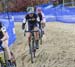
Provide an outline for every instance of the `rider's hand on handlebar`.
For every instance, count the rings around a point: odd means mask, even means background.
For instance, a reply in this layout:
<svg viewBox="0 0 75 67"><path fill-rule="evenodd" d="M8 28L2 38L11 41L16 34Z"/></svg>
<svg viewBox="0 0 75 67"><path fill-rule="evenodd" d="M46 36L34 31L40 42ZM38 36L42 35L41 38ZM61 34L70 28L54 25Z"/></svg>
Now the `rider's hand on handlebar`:
<svg viewBox="0 0 75 67"><path fill-rule="evenodd" d="M24 31L25 25L25 23L22 23L22 28Z"/></svg>

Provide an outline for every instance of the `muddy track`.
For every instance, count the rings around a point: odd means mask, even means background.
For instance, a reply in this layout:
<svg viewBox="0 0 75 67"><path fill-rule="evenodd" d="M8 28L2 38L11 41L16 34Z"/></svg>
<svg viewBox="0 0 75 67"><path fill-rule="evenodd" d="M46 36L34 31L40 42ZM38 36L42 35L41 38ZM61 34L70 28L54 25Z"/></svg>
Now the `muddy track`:
<svg viewBox="0 0 75 67"><path fill-rule="evenodd" d="M26 37L24 37L21 29L21 24L19 23L15 24L16 31L17 35L17 39L15 43L11 49L12 49L15 55L17 62L17 67L75 67L75 24L67 24L54 22L52 23L47 23L46 25L45 32L45 36L43 38L43 43L44 44L40 45L40 49L38 50L37 50L36 54L36 58L34 59L35 63L31 64L28 46L26 43Z"/></svg>

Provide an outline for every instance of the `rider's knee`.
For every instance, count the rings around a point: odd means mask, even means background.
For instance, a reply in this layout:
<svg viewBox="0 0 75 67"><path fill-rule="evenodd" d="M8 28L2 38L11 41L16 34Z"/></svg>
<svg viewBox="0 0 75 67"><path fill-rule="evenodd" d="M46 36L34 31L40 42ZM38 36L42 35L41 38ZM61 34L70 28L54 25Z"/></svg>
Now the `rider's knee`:
<svg viewBox="0 0 75 67"><path fill-rule="evenodd" d="M3 48L7 49L8 47L8 41L4 41L2 45L3 47Z"/></svg>
<svg viewBox="0 0 75 67"><path fill-rule="evenodd" d="M31 33L27 33L26 36L27 36L27 40L29 40L31 35L29 34Z"/></svg>

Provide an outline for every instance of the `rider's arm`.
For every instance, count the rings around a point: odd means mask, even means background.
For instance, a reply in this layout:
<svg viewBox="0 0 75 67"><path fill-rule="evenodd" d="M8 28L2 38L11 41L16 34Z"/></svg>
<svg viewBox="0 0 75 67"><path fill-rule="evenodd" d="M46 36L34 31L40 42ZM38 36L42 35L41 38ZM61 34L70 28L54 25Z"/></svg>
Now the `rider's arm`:
<svg viewBox="0 0 75 67"><path fill-rule="evenodd" d="M43 12L42 13L42 18L41 23L44 28L46 24L46 18Z"/></svg>
<svg viewBox="0 0 75 67"><path fill-rule="evenodd" d="M1 27L3 28L1 29L4 35L4 37L0 40L3 41L8 40L9 37L5 27Z"/></svg>
<svg viewBox="0 0 75 67"><path fill-rule="evenodd" d="M22 24L22 30L24 30L26 22L26 21L25 17Z"/></svg>
<svg viewBox="0 0 75 67"><path fill-rule="evenodd" d="M37 21L40 22L40 19L38 15L37 17Z"/></svg>
<svg viewBox="0 0 75 67"><path fill-rule="evenodd" d="M42 21L41 22L45 23L46 22L46 18L43 12L42 13Z"/></svg>

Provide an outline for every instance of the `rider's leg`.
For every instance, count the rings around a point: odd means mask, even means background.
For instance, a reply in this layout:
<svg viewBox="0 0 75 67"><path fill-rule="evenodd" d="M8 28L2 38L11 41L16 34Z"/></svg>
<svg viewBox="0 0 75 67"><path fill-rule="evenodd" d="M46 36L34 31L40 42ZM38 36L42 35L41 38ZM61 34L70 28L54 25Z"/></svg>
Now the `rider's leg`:
<svg viewBox="0 0 75 67"><path fill-rule="evenodd" d="M44 30L45 26L45 23L43 22L41 22L42 29L42 33L45 34Z"/></svg>
<svg viewBox="0 0 75 67"><path fill-rule="evenodd" d="M29 46L30 42L31 33L29 32L26 33L27 39L27 43Z"/></svg>
<svg viewBox="0 0 75 67"><path fill-rule="evenodd" d="M41 29L41 22L38 22L39 26L39 29Z"/></svg>
<svg viewBox="0 0 75 67"><path fill-rule="evenodd" d="M38 44L39 42L39 32L34 32L35 39L36 43L36 47L38 50L39 46ZM34 31L38 31L38 27L34 27Z"/></svg>
<svg viewBox="0 0 75 67"><path fill-rule="evenodd" d="M30 40L31 34L32 33L28 32L26 34L26 41L30 49ZM29 48L29 52L30 54L30 50Z"/></svg>
<svg viewBox="0 0 75 67"><path fill-rule="evenodd" d="M30 45L30 41L31 33L30 32L26 32L26 37L27 41L26 39L28 45ZM31 26L28 24L26 24L26 31L31 31L32 30L32 26Z"/></svg>
<svg viewBox="0 0 75 67"><path fill-rule="evenodd" d="M4 47L7 52L8 56L8 60L11 60L12 56L11 55L10 50L8 46L8 40L7 40L5 41L4 41L2 46Z"/></svg>
<svg viewBox="0 0 75 67"><path fill-rule="evenodd" d="M45 34L44 29L43 27L42 29L42 34L44 35Z"/></svg>
<svg viewBox="0 0 75 67"><path fill-rule="evenodd" d="M14 55L13 52L10 52L12 57L11 60L12 58L12 62L16 64L16 60Z"/></svg>

